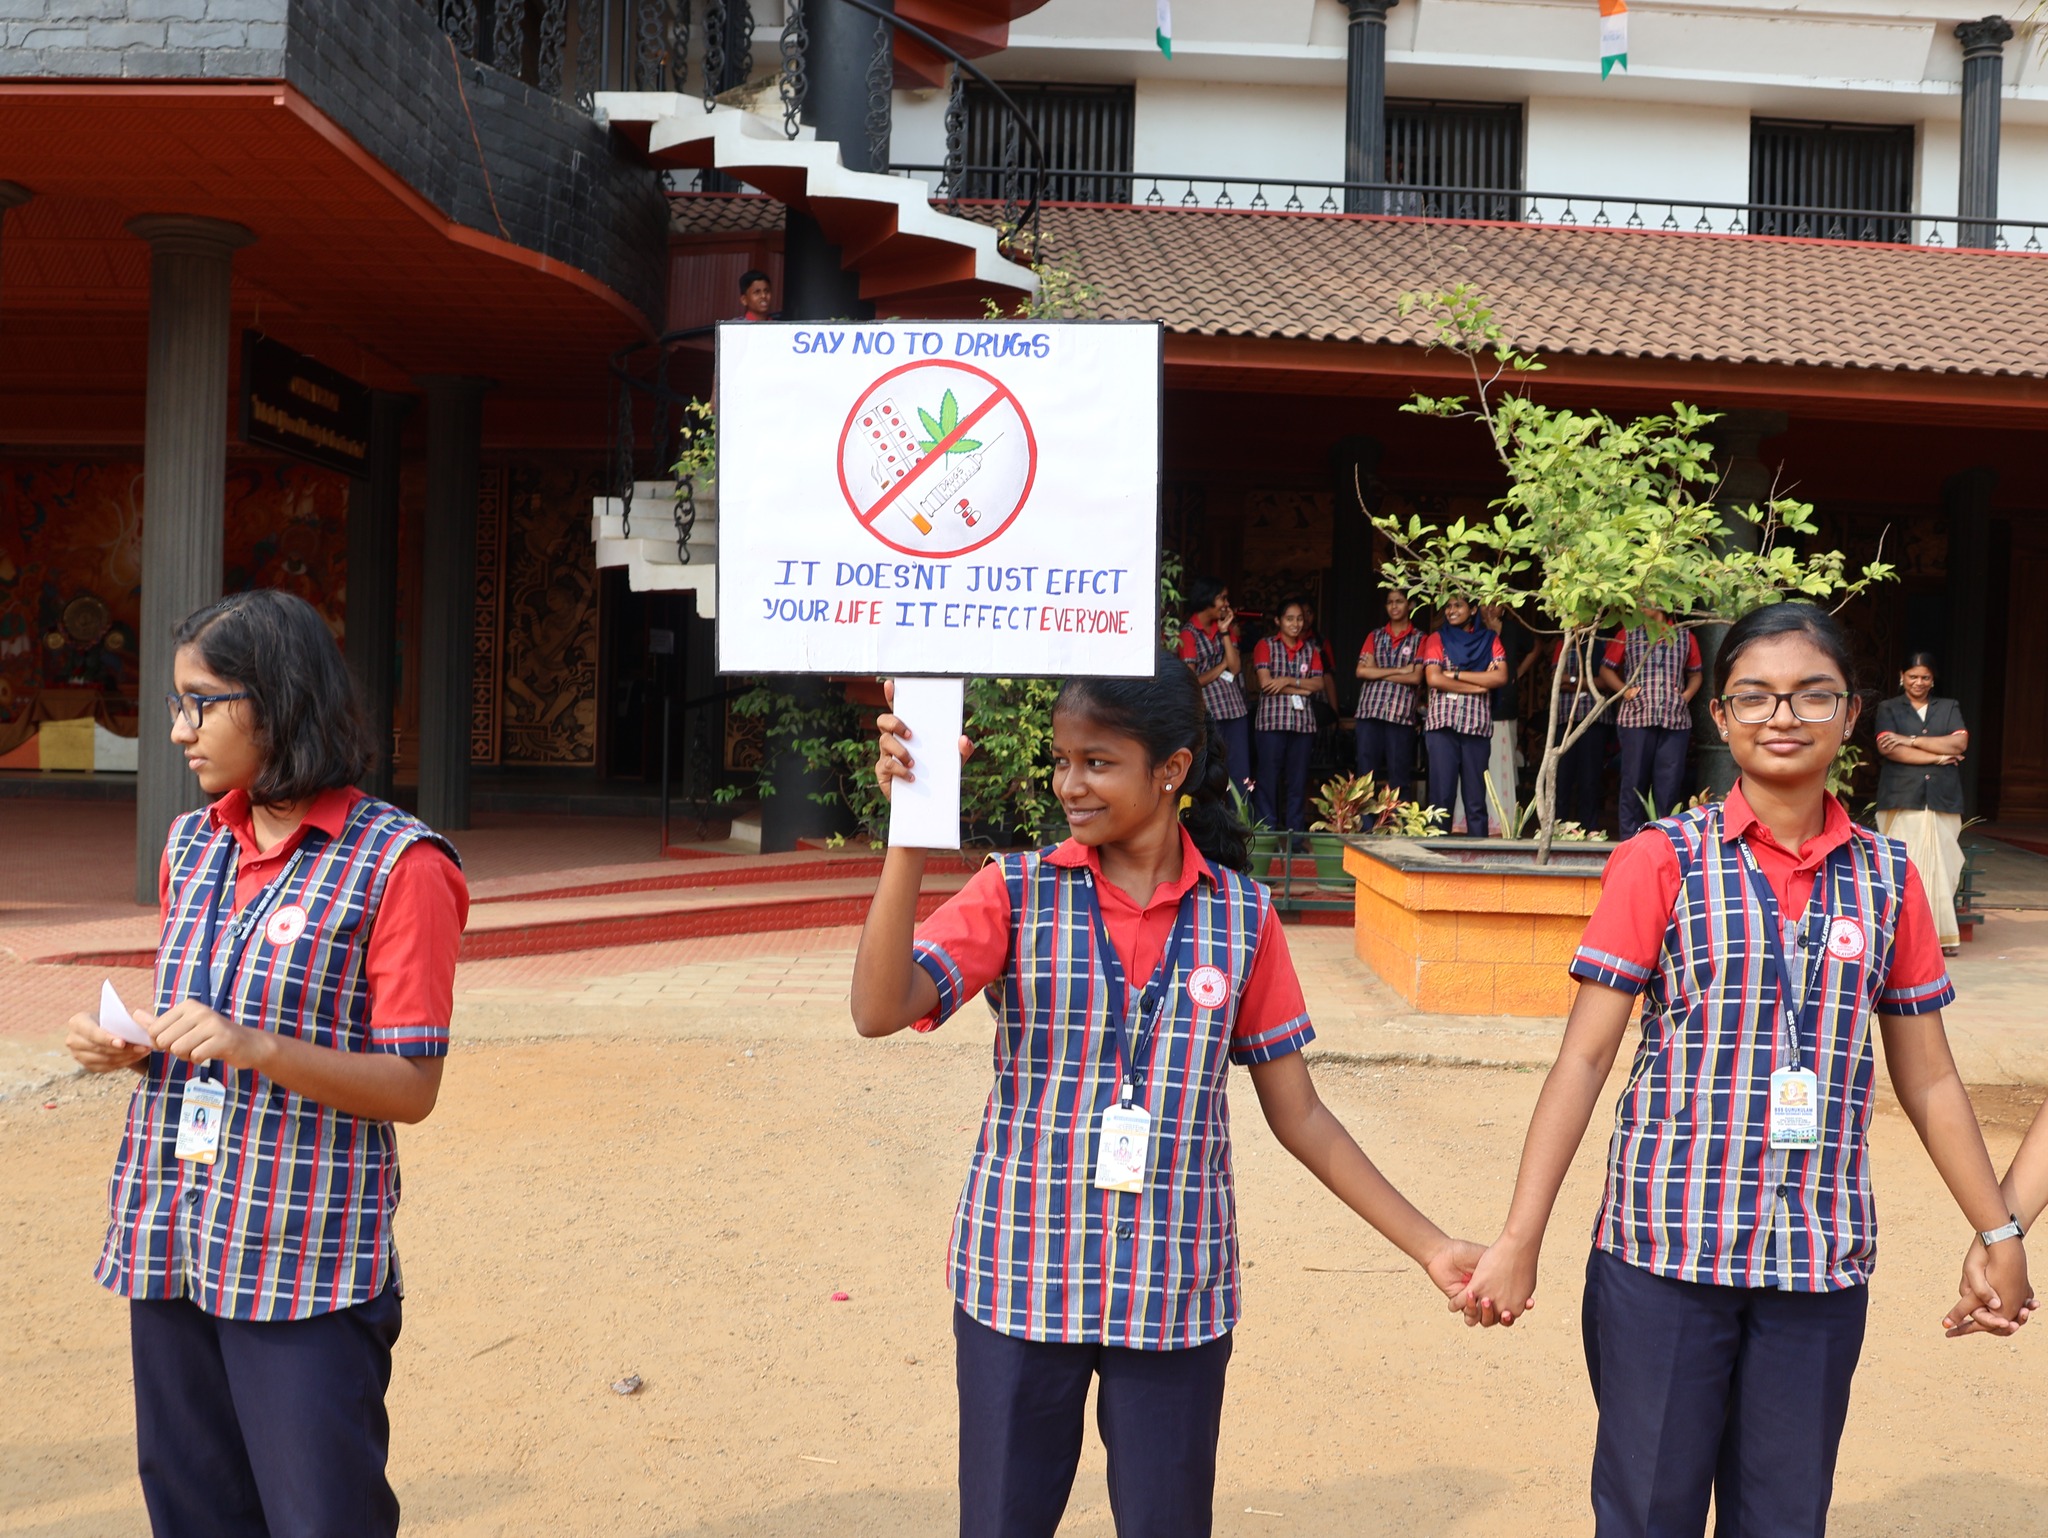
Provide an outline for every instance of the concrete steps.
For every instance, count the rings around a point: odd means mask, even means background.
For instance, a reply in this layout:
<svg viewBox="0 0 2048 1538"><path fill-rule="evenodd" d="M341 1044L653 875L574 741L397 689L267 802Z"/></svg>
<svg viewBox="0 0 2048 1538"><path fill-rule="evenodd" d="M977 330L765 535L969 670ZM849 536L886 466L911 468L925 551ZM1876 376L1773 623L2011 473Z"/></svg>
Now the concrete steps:
<svg viewBox="0 0 2048 1538"><path fill-rule="evenodd" d="M695 495L696 514L688 542L688 561L678 549L675 522L675 483L671 481L635 482L630 499L605 496L593 499L591 530L597 567L626 567L632 591L694 590L699 616L716 617L717 504L714 492L700 491Z"/></svg>

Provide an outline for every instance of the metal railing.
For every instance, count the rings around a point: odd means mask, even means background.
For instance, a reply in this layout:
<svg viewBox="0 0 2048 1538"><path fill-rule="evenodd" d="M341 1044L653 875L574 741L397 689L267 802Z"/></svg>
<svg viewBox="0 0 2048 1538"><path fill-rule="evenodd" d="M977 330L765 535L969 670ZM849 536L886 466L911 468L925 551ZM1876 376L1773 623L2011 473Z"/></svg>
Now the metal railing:
<svg viewBox="0 0 2048 1538"><path fill-rule="evenodd" d="M1386 216L1441 220L1646 229L1876 243L2048 251L2048 221L1968 218L1956 215L1561 192L1193 174L1104 172L1096 177L1112 194L1101 201L1109 206L1205 208L1332 214L1344 211L1347 194L1359 194L1368 212ZM947 188L996 168L898 162L889 169L900 174L937 178L933 201L950 201Z"/></svg>

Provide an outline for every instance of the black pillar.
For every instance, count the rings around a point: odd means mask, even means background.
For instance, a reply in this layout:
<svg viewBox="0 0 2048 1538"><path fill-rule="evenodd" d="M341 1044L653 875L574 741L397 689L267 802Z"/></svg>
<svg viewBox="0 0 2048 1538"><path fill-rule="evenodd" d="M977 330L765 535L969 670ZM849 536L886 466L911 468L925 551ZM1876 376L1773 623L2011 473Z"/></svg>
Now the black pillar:
<svg viewBox="0 0 2048 1538"><path fill-rule="evenodd" d="M890 100L887 87L871 98L871 73L880 86L878 29L884 24L841 0L805 0L804 16L808 37L805 65L807 84L801 118L820 140L836 146L843 164L854 171L886 170ZM791 319L871 319L874 308L860 297L858 276L842 268L841 254L808 213L792 207L785 225L784 315ZM869 121L879 103L879 123ZM870 129L879 125L879 147Z"/></svg>
<svg viewBox="0 0 2048 1538"><path fill-rule="evenodd" d="M1995 15L1959 24L1953 29L1964 50L1961 105L1961 147L1958 204L1959 219L1985 223L1959 223L1957 245L1989 249L1996 244L2003 46L2014 36L2014 27L2002 17Z"/></svg>
<svg viewBox="0 0 2048 1538"><path fill-rule="evenodd" d="M1399 0L1348 0L1345 178L1346 182L1383 182L1387 179L1385 157L1386 15ZM1382 212L1384 197L1352 189L1345 194L1345 211L1353 213Z"/></svg>
<svg viewBox="0 0 2048 1538"><path fill-rule="evenodd" d="M172 631L188 614L220 598L224 573L224 495L231 335L230 284L233 251L255 239L244 227L203 217L147 215L130 220L127 229L152 247L145 414L142 579L138 649L139 708L135 894L137 903L155 905L160 862L169 821L203 803L204 796L170 735L161 700L173 687Z"/></svg>
<svg viewBox="0 0 2048 1538"><path fill-rule="evenodd" d="M1787 414L1769 410L1733 410L1724 412L1709 430L1720 457L1723 479L1717 500L1729 531L1727 545L1755 551L1761 540L1760 528L1733 514L1734 507L1766 504L1774 492L1777 471L1762 458L1761 441L1787 430ZM1701 650L1703 682L1693 704L1693 743L1697 787L1724 795L1733 785L1737 774L1730 751L1721 739L1708 708L1719 649L1728 627L1717 624L1701 626L1695 634Z"/></svg>
<svg viewBox="0 0 2048 1538"><path fill-rule="evenodd" d="M423 545L419 709L419 816L438 830L455 831L469 827L470 714L474 658L475 558L482 432L482 398L491 382L470 376L426 376L419 380L428 400L428 454L425 527Z"/></svg>
<svg viewBox="0 0 2048 1538"><path fill-rule="evenodd" d="M1949 628L1945 654L1938 659L1941 691L1957 700L1966 726L1973 734L1983 734L1986 686L1986 609L1990 601L1989 546L1990 500L1999 478L1997 470L1979 466L1950 477L1943 485L1942 499L1949 540L1945 584L1948 596ZM1979 753L1966 753L1961 766L1966 815L1975 815L1978 805Z"/></svg>
<svg viewBox="0 0 2048 1538"><path fill-rule="evenodd" d="M350 482L347 518L345 648L348 662L357 679L377 754L360 787L368 793L387 800L392 791L393 710L397 676L399 457L400 424L413 403L409 398L379 391L373 395L369 451L363 474Z"/></svg>
<svg viewBox="0 0 2048 1538"><path fill-rule="evenodd" d="M29 201L33 194L29 190L17 183L6 181L0 181L0 231L4 231L5 218L7 211Z"/></svg>
<svg viewBox="0 0 2048 1538"><path fill-rule="evenodd" d="M1331 558L1332 576L1325 592L1320 624L1338 663L1340 703L1348 713L1354 700L1347 678L1364 639L1383 617L1373 559L1373 532L1369 518L1381 501L1376 471L1383 454L1383 444L1369 435L1350 435L1339 441L1330 454L1334 492Z"/></svg>

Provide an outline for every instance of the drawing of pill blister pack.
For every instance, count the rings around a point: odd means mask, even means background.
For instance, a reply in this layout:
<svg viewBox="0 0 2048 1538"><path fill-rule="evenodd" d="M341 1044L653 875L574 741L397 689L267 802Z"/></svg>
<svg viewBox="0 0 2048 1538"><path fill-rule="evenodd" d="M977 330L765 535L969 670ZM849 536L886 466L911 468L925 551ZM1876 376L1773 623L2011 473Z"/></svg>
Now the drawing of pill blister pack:
<svg viewBox="0 0 2048 1538"><path fill-rule="evenodd" d="M892 398L883 400L861 415L861 425L873 454L873 472L878 485L886 488L904 479L918 462L917 441ZM921 534L930 534L933 526L929 518L900 500L896 505Z"/></svg>

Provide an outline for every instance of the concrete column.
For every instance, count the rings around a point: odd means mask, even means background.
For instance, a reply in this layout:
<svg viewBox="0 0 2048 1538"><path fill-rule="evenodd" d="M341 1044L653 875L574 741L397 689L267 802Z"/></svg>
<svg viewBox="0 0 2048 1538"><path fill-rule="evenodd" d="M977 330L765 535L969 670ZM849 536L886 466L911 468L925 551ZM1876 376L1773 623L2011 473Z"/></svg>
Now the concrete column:
<svg viewBox="0 0 2048 1538"><path fill-rule="evenodd" d="M1999 479L1997 470L1979 466L1954 475L1943 483L1942 500L1949 538L1945 585L1948 598L1949 630L1938 677L1940 692L1958 700L1966 727L1980 738L1984 729L1986 669L1986 611L1990 603L1989 540L1990 503ZM1975 815L1978 807L1979 754L1965 754L1961 769L1966 815ZM2003 591L2005 578L2001 572L1998 586Z"/></svg>
<svg viewBox="0 0 2048 1538"><path fill-rule="evenodd" d="M19 206L30 200L33 195L28 189L17 183L6 181L0 181L0 232L4 232L5 216L8 210Z"/></svg>
<svg viewBox="0 0 2048 1538"><path fill-rule="evenodd" d="M155 905L159 867L169 821L205 801L169 732L162 699L173 689L171 632L187 615L222 596L224 536L224 492L231 341L230 287L232 254L256 237L242 226L204 218L166 214L135 217L126 228L152 246L145 419L142 584L138 662L139 726L135 901Z"/></svg>
<svg viewBox="0 0 2048 1538"><path fill-rule="evenodd" d="M373 395L368 459L363 474L351 480L348 499L345 646L348 662L357 678L377 754L360 787L369 794L388 799L392 790L393 709L396 689L398 584L399 442L401 423L414 403L410 398L380 391Z"/></svg>
<svg viewBox="0 0 2048 1538"><path fill-rule="evenodd" d="M426 512L422 562L421 654L419 660L419 817L440 831L458 831L469 827L470 710L474 660L475 562L482 428L482 399L491 382L477 377L439 375L419 378L428 401L428 450Z"/></svg>
<svg viewBox="0 0 2048 1538"><path fill-rule="evenodd" d="M1399 0L1348 0L1346 133L1345 144L1345 180L1349 182L1380 182L1386 180L1385 153L1386 14ZM1346 213L1374 213L1384 211L1383 196L1351 190L1345 196Z"/></svg>
<svg viewBox="0 0 2048 1538"><path fill-rule="evenodd" d="M1958 204L1959 219L1988 221L1981 224L1959 223L1958 245L1986 249L1995 246L2000 138L2003 45L2014 37L2014 27L2002 17L1995 15L1959 24L1953 29L1964 50L1961 107L1961 147Z"/></svg>
<svg viewBox="0 0 2048 1538"><path fill-rule="evenodd" d="M1710 429L1725 474L1718 499L1729 528L1729 544L1738 548L1756 550L1762 537L1757 527L1731 513L1734 507L1765 504L1773 493L1777 470L1762 458L1761 441L1785 431L1789 422L1786 413L1766 410L1726 411ZM1697 629L1704 680L1693 707L1693 745L1697 787L1723 794L1733 785L1737 774L1731 755L1713 723L1708 707L1720 645L1728 626L1708 625Z"/></svg>

